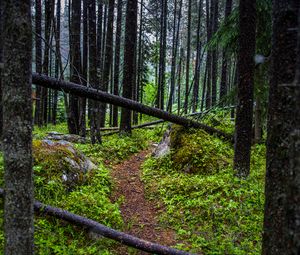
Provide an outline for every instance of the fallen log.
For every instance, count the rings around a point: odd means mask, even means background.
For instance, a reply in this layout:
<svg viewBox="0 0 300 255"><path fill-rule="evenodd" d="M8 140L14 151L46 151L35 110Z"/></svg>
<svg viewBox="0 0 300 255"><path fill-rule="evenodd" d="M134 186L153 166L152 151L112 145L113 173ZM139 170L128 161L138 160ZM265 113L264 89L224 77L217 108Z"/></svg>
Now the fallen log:
<svg viewBox="0 0 300 255"><path fill-rule="evenodd" d="M204 130L208 133L225 139L233 142L233 136L231 135L211 127L192 120L177 115L171 114L166 111L144 105L135 101L101 91L88 87L82 86L78 84L70 82L62 81L47 76L34 73L32 76L32 82L37 85L63 91L64 92L102 102L111 104L122 107L142 113L165 120L185 127L196 128L200 128Z"/></svg>
<svg viewBox="0 0 300 255"><path fill-rule="evenodd" d="M34 206L35 213L42 216L45 215L54 217L68 222L72 224L83 228L119 242L127 246L133 247L140 250L161 255L191 255L191 253L186 252L182 251L169 247L150 242L133 236L113 229L105 226L97 222L92 220L69 212L60 208L53 207L42 203L38 201L35 201ZM4 194L4 190L0 188L0 194L3 198Z"/></svg>

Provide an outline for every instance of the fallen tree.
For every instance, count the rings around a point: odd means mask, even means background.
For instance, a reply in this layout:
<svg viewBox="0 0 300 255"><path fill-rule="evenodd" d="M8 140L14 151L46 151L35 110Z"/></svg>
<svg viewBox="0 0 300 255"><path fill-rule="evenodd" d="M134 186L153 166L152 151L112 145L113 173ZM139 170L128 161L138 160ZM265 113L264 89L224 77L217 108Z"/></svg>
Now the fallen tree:
<svg viewBox="0 0 300 255"><path fill-rule="evenodd" d="M157 254L162 255L191 255L191 253L164 246L144 240L122 232L113 229L105 226L97 222L92 220L69 212L65 210L47 205L37 201L35 201L34 206L34 210L37 215L45 216L45 215L54 217L68 222L72 224L114 240L119 242L123 244L143 251ZM0 196L4 197L4 190L0 188Z"/></svg>
<svg viewBox="0 0 300 255"><path fill-rule="evenodd" d="M34 73L32 76L32 82L37 85L57 90L60 90L64 92L102 102L111 104L122 107L139 112L144 114L162 119L177 124L181 125L185 127L196 128L200 128L204 130L208 133L225 139L233 142L233 136L231 135L211 127L192 120L187 118L172 114L162 110L144 105L135 101L101 91L88 87L82 86L78 84L70 82L62 81L47 76Z"/></svg>

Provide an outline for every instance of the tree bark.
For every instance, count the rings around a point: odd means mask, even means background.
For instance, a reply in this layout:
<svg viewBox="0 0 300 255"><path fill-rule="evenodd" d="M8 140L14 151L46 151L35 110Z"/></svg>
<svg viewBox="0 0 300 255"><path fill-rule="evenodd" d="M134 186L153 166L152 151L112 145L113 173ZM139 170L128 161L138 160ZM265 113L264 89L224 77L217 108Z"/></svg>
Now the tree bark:
<svg viewBox="0 0 300 255"><path fill-rule="evenodd" d="M212 106L215 106L216 105L217 97L217 82L218 68L218 64L217 60L218 56L218 48L217 46L213 49L212 54L212 63L211 72L212 72L211 76L212 80L211 79L212 96L211 100ZM212 22L212 34L214 34L217 32L218 28L218 26L219 4L218 5L219 0L213 0L212 3L213 8L212 9L212 17L213 15Z"/></svg>
<svg viewBox="0 0 300 255"><path fill-rule="evenodd" d="M123 97L130 99L132 98L132 93L135 82L136 77L134 76L135 62L135 55L137 31L137 0L128 0L127 4L126 17L125 39L124 58L123 81ZM123 108L122 110L120 128L120 132L130 134L131 132L131 127L132 113L129 109Z"/></svg>
<svg viewBox="0 0 300 255"><path fill-rule="evenodd" d="M288 203L296 209L300 205L293 204L299 202L299 187L294 186L299 180L297 169L297 159L292 157L297 150L297 140L290 140L291 134L295 129L299 128L299 121L296 110L299 105L299 99L295 101L295 92L296 86L292 85L295 77L297 65L296 60L297 33L290 30L297 27L298 23L299 5L299 1L293 0L275 0L273 3L273 31L272 40L271 75L269 96L267 138L267 154L265 202L265 210L263 242L263 249L262 254L299 254L299 227L296 232L292 229L300 224L296 221L298 216L293 214L293 208L288 207L291 212L287 211ZM291 198L287 198L287 190L295 188L295 197Z"/></svg>
<svg viewBox="0 0 300 255"><path fill-rule="evenodd" d="M5 193L4 208L4 239L5 237L4 252L6 255L33 254L33 234L34 230L33 221L33 191L32 152L32 108L31 91L32 44L31 9L31 0L26 0L20 1L6 0L3 4L3 21L4 35L3 56L4 62L2 91L3 93L3 140Z"/></svg>
<svg viewBox="0 0 300 255"><path fill-rule="evenodd" d="M239 74L238 93L238 103L235 128L235 145L234 164L234 168L237 172L237 175L241 177L247 177L250 172L250 158L251 148L252 130L253 108L254 69L255 62L254 64L256 28L256 4L255 0L245 0L240 2L239 10L240 12L240 22L239 27L240 35L239 40L238 63Z"/></svg>

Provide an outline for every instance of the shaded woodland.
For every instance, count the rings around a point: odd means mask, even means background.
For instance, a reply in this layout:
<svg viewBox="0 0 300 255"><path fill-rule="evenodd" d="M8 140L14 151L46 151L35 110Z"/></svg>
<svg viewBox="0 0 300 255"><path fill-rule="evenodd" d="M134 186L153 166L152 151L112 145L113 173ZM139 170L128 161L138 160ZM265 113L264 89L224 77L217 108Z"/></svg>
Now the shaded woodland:
<svg viewBox="0 0 300 255"><path fill-rule="evenodd" d="M41 0L29 1L0 0L0 114L1 156L0 193L3 198L3 230L1 246L5 254L33 254L35 245L40 254L68 254L60 245L48 244L51 249L46 250L48 239L41 234L41 222L51 230L58 228L53 222L42 222L43 216L56 218L60 225L74 225L85 231L81 236L100 243L93 247L82 246L81 254L132 254L117 244L106 243L94 233L151 254L298 254L300 250L300 149L300 3L296 0L107 0ZM124 161L130 176L130 167L136 170L137 186L146 191L141 204L154 197L158 210L149 213L155 213L156 225L170 224L171 232L161 245L157 239L145 240L148 236L137 236L128 226L135 223L128 221L123 205L128 197L115 197L113 190L121 188L121 179L127 177L114 175ZM128 156L141 152L144 164L138 164L139 156L127 164ZM166 143L162 156L153 155ZM71 229L70 244L78 233ZM94 204L80 205L91 199ZM76 172L82 164L85 171ZM112 178L121 178L111 185ZM85 159L83 152L93 160ZM34 213L40 222L34 222ZM205 221L213 223L206 228ZM144 228L145 222L139 224Z"/></svg>

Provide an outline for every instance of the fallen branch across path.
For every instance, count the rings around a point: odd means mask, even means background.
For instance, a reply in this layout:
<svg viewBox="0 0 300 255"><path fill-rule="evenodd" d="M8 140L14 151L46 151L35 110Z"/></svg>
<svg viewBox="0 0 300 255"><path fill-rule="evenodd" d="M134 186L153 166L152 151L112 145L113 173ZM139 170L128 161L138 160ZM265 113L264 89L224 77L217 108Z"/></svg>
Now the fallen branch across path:
<svg viewBox="0 0 300 255"><path fill-rule="evenodd" d="M107 103L122 107L139 112L144 114L162 119L177 124L184 126L184 127L199 128L204 130L208 133L225 139L233 142L233 136L221 131L211 127L192 120L177 115L171 114L166 111L144 105L135 101L129 99L114 95L101 91L88 87L82 86L78 84L59 80L42 75L34 73L32 76L32 82L37 85L63 91L75 95L91 99L105 103Z"/></svg>
<svg viewBox="0 0 300 255"><path fill-rule="evenodd" d="M105 226L97 222L87 218L74 214L62 209L43 204L43 203L36 201L34 204L34 209L36 214L41 215L45 215L52 216L59 219L66 221L77 226L79 226L108 238L112 239L121 243L128 246L147 252L154 253L160 255L191 255L191 253L164 246L141 239L125 233L113 229ZM0 188L0 196L4 196L4 190Z"/></svg>

